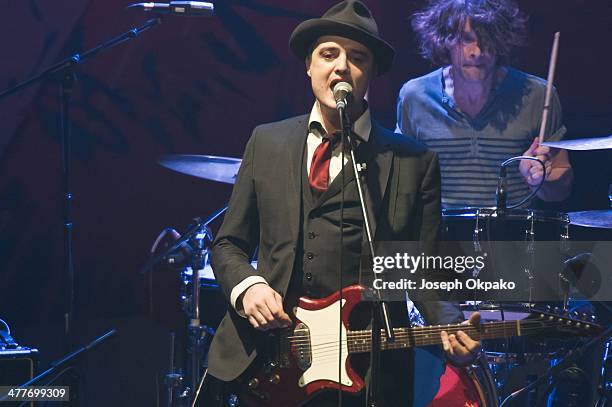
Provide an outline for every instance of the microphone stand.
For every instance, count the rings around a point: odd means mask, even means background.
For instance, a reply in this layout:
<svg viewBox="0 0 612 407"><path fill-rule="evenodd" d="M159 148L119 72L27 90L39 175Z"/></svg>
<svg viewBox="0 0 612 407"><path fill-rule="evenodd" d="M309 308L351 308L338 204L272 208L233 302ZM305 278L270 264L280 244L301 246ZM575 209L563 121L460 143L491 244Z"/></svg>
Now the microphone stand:
<svg viewBox="0 0 612 407"><path fill-rule="evenodd" d="M62 172L64 195L63 220L64 232L64 248L66 280L66 291L64 321L64 334L67 342L71 331L74 307L74 271L72 241L73 224L72 213L72 206L73 198L71 182L72 178L71 169L71 104L74 85L76 81L75 67L90 58L107 49L136 37L141 33L157 25L162 21L158 17L148 20L143 24L82 53L77 53L54 64L43 71L11 88L0 93L0 100L17 92L24 88L44 79L55 77L61 79L60 92L61 96L60 115L62 150Z"/></svg>
<svg viewBox="0 0 612 407"><path fill-rule="evenodd" d="M382 300L379 290L374 289L374 305L372 310L371 333L370 374L370 382L368 387L366 403L367 407L375 407L379 406L379 395L381 339L380 336L382 327L384 326L387 343L393 343L395 338L388 308L388 304ZM347 100L341 100L337 104L342 132L342 139L347 141L349 147L350 157L355 178L364 222L364 226L371 258L375 257L373 242L373 238L368 215L367 204L364 199L362 186L359 172L366 169L357 165L355 157L353 141L351 135L352 132L350 120L346 112Z"/></svg>
<svg viewBox="0 0 612 407"><path fill-rule="evenodd" d="M44 383L45 387L54 381L69 369L70 369L76 360L84 354L117 333L117 329L113 329L100 337L99 337L87 345L76 350L61 359L51 363L50 368L28 381L17 387L20 388L24 388L40 382L44 379L51 377L52 378ZM70 389L70 405L78 405L78 387L73 385ZM6 396L0 399L0 402L7 400L8 396ZM27 404L27 401L19 405L21 406Z"/></svg>

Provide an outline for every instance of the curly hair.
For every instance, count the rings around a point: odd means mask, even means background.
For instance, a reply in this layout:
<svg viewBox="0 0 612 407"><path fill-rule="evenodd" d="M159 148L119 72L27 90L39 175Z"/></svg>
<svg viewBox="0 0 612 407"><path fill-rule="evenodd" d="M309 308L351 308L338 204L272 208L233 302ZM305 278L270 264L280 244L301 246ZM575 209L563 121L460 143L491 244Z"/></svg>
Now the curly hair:
<svg viewBox="0 0 612 407"><path fill-rule="evenodd" d="M431 0L429 6L422 11L414 14L412 18L412 26L418 37L421 56L437 65L450 65L450 54L449 49L461 40L463 29L468 19L477 36L480 47L496 56L498 65L507 63L514 48L524 45L526 37L526 27L527 17L519 9L514 0Z"/></svg>

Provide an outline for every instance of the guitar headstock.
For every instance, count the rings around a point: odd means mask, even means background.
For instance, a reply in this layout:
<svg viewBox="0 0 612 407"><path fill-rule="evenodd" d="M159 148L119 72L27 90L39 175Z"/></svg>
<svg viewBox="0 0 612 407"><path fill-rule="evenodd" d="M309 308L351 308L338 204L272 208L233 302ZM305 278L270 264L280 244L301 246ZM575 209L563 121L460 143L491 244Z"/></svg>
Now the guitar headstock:
<svg viewBox="0 0 612 407"><path fill-rule="evenodd" d="M584 336L588 337L598 335L603 331L603 327L596 323L596 317L585 313L573 312L565 312L558 308L547 306L544 308L532 308L528 317L521 321L521 331L532 331L532 333L549 335L553 336L561 334L575 336ZM536 333L535 331L541 331Z"/></svg>

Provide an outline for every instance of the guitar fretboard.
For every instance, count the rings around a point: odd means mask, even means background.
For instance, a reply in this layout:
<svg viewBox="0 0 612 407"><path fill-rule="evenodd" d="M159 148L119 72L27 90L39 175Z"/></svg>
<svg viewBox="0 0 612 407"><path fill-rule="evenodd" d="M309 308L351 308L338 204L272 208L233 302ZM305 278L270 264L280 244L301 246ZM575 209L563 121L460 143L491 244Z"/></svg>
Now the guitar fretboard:
<svg viewBox="0 0 612 407"><path fill-rule="evenodd" d="M460 330L466 333L475 340L505 338L515 336L521 336L521 328L520 321L506 321L500 322L483 323L479 327L457 324L432 326L414 327L394 328L395 341L390 344L387 340L385 330L381 330L381 350L402 349L432 345L441 344L440 332L445 331L449 334L455 334ZM348 349L349 353L362 353L370 351L372 342L370 330L360 330L358 331L349 331L347 335Z"/></svg>

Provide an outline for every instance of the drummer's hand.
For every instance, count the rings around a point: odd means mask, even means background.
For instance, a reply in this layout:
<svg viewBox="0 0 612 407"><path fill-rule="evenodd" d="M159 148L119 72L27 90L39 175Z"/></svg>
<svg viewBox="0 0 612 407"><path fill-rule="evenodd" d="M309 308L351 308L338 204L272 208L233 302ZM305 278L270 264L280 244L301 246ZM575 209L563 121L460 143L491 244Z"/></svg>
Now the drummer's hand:
<svg viewBox="0 0 612 407"><path fill-rule="evenodd" d="M532 160L521 160L519 166L519 170L525 181L530 187L537 187L544 176L544 172L540 163ZM552 164L550 153L550 148L546 146L539 146L539 137L536 137L529 148L522 154L525 156L535 157L545 163L547 177L550 173Z"/></svg>
<svg viewBox="0 0 612 407"><path fill-rule="evenodd" d="M478 341L474 341L469 335L462 331L458 331L456 335L452 334L450 335L445 331L441 331L441 337L444 351L445 351L447 359L454 365L460 367L466 366L474 362L481 350L481 343ZM463 322L462 325L471 325L478 326L480 323L480 314L477 311L470 316L469 320Z"/></svg>
<svg viewBox="0 0 612 407"><path fill-rule="evenodd" d="M271 329L290 326L292 322L290 318L283 309L282 298L279 294L268 285L263 283L258 283L249 287L245 292L242 298L242 305L246 316L251 325L258 330L265 331Z"/></svg>

